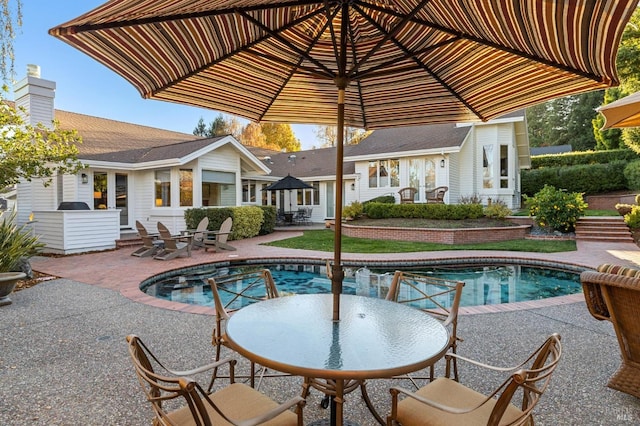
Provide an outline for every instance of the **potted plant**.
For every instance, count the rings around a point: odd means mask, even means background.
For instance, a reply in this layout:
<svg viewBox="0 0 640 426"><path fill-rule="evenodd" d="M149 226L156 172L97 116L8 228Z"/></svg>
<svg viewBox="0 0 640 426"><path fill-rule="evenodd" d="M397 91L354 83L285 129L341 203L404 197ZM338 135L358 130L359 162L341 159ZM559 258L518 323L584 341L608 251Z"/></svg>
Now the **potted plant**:
<svg viewBox="0 0 640 426"><path fill-rule="evenodd" d="M8 296L13 291L18 280L25 278L26 274L20 271L20 264L43 247L45 245L38 242L38 237L32 235L31 230L27 228L27 224L18 227L15 223L16 211L14 210L10 215L0 214L0 306L7 305L12 303Z"/></svg>

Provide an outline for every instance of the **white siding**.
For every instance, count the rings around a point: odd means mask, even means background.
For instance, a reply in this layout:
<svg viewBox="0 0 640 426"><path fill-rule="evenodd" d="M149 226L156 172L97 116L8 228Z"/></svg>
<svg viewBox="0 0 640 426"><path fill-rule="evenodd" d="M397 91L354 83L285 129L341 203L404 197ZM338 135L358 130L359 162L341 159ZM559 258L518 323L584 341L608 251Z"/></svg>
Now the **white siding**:
<svg viewBox="0 0 640 426"><path fill-rule="evenodd" d="M115 248L115 241L120 237L119 226L119 210L68 210L64 211L52 210L34 212L35 223L33 225L35 234L39 236L41 242L46 243L45 252L53 253L69 254L110 249Z"/></svg>

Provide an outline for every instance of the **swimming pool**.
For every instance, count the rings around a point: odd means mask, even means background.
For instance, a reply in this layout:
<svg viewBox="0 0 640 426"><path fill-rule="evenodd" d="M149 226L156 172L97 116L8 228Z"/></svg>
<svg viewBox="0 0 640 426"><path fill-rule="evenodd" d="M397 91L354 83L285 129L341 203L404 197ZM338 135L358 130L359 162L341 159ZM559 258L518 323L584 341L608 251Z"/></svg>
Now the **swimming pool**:
<svg viewBox="0 0 640 426"><path fill-rule="evenodd" d="M460 306L491 305L536 300L579 293L582 289L579 278L580 269L561 269L548 266L502 263L498 265L451 264L434 266L416 265L373 265L345 267L344 293L384 298L396 269L427 274L440 278L465 282ZM213 307L212 291L206 281L210 277L216 277L265 268L270 270L280 293L298 294L331 293L331 283L324 264L297 262L278 262L255 264L210 264L169 271L144 281L139 288L148 295L171 301Z"/></svg>

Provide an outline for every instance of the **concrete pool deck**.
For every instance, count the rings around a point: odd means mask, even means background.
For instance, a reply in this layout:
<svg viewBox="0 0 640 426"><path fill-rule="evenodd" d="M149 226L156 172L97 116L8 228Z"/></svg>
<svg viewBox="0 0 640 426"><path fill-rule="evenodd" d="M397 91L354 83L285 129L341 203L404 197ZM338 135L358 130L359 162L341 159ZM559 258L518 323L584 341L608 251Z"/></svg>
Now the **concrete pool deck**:
<svg viewBox="0 0 640 426"><path fill-rule="evenodd" d="M324 259L331 254L262 246L258 243L292 235L280 232L274 235L233 242L238 251L218 253L196 251L192 258L181 258L164 262L129 256L132 249L65 257L37 257L31 262L35 270L61 277L12 294L13 304L0 308L0 425L150 425L151 411L136 380L127 352L124 335L137 333L171 368L189 368L212 361L211 331L215 322L208 312L192 312L188 306L168 302L167 306L150 301L134 291L141 280L165 270L201 263L241 258L260 259L267 257ZM502 366L514 365L535 349L550 333L557 332L562 336L564 355L547 391L533 413L537 425L635 425L640 423L640 399L606 388L607 380L619 365L619 348L611 324L597 321L590 316L582 298L574 302L491 313L461 316L457 334L465 340L458 346L461 355ZM345 259L434 260L456 257L516 258L555 262L592 268L601 263L615 263L640 267L640 250L634 244L578 243L578 251L569 253L543 254L504 252L441 252L388 255L366 255L345 254ZM260 389L278 401L299 393L301 381L297 378L267 380ZM357 391L346 396L345 416L365 426L375 425ZM381 413L387 414L390 399L388 388L401 383L386 380L367 381L369 393ZM461 382L484 393L501 381L487 380L477 369L461 364ZM305 408L305 423L327 417L328 413L317 406L322 396L314 390Z"/></svg>

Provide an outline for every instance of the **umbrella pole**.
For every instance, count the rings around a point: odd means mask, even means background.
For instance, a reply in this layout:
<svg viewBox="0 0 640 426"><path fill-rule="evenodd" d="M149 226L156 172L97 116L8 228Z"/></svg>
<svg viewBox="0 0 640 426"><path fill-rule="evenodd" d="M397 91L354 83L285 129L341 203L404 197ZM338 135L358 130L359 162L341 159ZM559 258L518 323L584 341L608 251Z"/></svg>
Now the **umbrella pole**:
<svg viewBox="0 0 640 426"><path fill-rule="evenodd" d="M336 174L334 236L334 263L332 269L333 318L333 321L339 321L340 315L340 296L342 292L342 287L344 274L341 265L341 225L343 192L343 153L344 131L344 109L345 87L339 87L338 98L337 146L336 155Z"/></svg>

